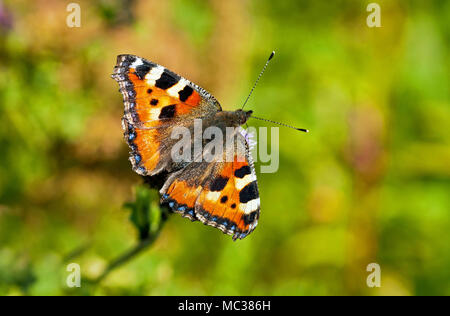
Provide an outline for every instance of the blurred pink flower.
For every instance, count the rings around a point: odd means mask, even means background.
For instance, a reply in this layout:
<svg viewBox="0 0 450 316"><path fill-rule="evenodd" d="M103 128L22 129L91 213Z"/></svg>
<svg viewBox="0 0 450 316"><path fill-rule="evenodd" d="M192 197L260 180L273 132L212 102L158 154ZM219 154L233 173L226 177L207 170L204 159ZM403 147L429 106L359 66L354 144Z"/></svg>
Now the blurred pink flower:
<svg viewBox="0 0 450 316"><path fill-rule="evenodd" d="M9 30L12 28L13 22L12 16L8 10L5 7L3 3L4 2L0 0L0 29Z"/></svg>

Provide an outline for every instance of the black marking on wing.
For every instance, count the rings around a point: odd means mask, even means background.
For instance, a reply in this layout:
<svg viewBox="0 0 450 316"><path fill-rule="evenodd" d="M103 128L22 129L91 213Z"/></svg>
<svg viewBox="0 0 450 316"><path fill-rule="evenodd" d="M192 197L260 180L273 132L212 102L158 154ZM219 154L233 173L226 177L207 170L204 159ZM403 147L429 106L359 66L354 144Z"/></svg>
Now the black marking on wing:
<svg viewBox="0 0 450 316"><path fill-rule="evenodd" d="M245 224L248 225L253 222L256 218L258 213L258 211L254 211L249 214L246 214L242 217Z"/></svg>
<svg viewBox="0 0 450 316"><path fill-rule="evenodd" d="M144 62L143 64L136 67L135 72L137 76L138 76L140 80L143 80L148 72L155 66L147 62Z"/></svg>
<svg viewBox="0 0 450 316"><path fill-rule="evenodd" d="M171 72L170 73L165 69L161 76L157 81L156 79L155 86L157 87L165 90L171 87L177 83L180 79L181 77L178 76Z"/></svg>
<svg viewBox="0 0 450 316"><path fill-rule="evenodd" d="M230 178L218 176L220 177L215 178L213 181L210 186L210 190L213 191L222 191L225 187L229 179Z"/></svg>
<svg viewBox="0 0 450 316"><path fill-rule="evenodd" d="M186 85L183 89L178 92L179 93L179 97L182 102L186 101L193 92L193 88L189 87L191 86Z"/></svg>
<svg viewBox="0 0 450 316"><path fill-rule="evenodd" d="M258 194L257 185L256 181L253 181L245 186L239 193L239 197L240 203L246 203L254 199L258 198Z"/></svg>
<svg viewBox="0 0 450 316"><path fill-rule="evenodd" d="M162 108L159 117L159 119L163 119L172 118L175 116L176 110L176 105L174 104L170 105L169 105Z"/></svg>
<svg viewBox="0 0 450 316"><path fill-rule="evenodd" d="M245 165L240 168L236 170L235 169L234 175L239 178L244 178L246 175L251 174L251 170L250 166L246 165Z"/></svg>

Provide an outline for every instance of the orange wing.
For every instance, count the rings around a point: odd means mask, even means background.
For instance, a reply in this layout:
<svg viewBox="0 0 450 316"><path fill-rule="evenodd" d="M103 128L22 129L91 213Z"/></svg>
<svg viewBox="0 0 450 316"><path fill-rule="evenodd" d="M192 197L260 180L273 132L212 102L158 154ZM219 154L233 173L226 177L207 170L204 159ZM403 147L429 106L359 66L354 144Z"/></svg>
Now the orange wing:
<svg viewBox="0 0 450 316"><path fill-rule="evenodd" d="M125 138L131 148L130 159L134 170L141 175L154 175L167 168L171 149L166 140L170 134L171 127L188 120L203 116L207 113L221 111L220 105L214 97L202 88L170 71L162 66L133 55L119 55L112 77L118 82L123 96L125 109L122 122Z"/></svg>
<svg viewBox="0 0 450 316"><path fill-rule="evenodd" d="M244 238L256 228L259 219L260 209L260 202L256 176L247 143L244 137L240 137L240 141L245 143L245 152L236 151L233 161L227 162L220 161L209 163L205 162L191 163L183 169L171 175L166 182L160 192L162 196L161 202L169 205L172 210L192 220L199 220L205 224L218 228L223 232L233 236L233 240Z"/></svg>

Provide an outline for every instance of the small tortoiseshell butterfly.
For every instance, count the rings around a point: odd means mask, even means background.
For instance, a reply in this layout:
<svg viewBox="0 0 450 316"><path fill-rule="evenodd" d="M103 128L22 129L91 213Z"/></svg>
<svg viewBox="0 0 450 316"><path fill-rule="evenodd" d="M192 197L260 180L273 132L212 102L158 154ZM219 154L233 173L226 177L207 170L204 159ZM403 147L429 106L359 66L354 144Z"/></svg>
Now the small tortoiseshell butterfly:
<svg viewBox="0 0 450 316"><path fill-rule="evenodd" d="M240 110L233 111L223 111L218 101L207 91L162 66L136 56L124 54L117 57L117 62L112 76L119 84L124 103L124 115L122 121L125 139L131 148L130 159L134 171L147 178L162 177L163 181L160 185L161 203L166 204L174 211L193 221L199 220L205 224L212 226L233 237L233 240L244 238L256 228L260 214L260 202L256 177L250 152L247 134L240 126L245 123L253 112ZM182 126L193 129L194 119L202 119L203 130L211 126L219 127L225 136L226 127L237 127L239 132L236 136L240 146L229 148L224 145L223 156L232 151L232 162L222 158L211 162L204 161L179 163L172 160L171 148L178 140L170 138L173 128Z"/></svg>

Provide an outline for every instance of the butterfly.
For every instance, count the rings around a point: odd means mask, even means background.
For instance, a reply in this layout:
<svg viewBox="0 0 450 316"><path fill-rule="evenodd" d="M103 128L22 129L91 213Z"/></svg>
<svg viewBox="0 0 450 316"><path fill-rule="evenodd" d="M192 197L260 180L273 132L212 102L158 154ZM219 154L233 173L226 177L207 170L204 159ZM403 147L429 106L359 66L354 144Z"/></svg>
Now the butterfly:
<svg viewBox="0 0 450 316"><path fill-rule="evenodd" d="M233 111L223 111L220 104L209 92L162 66L135 55L124 54L118 56L112 77L118 82L124 103L124 114L122 121L125 139L131 149L129 159L135 172L147 178L153 184L157 181L160 188L161 204L169 206L171 210L193 221L200 221L205 224L219 229L224 233L232 236L233 240L244 238L254 230L258 223L260 212L260 201L256 175L250 151L249 136L241 126L246 122L253 112L240 109ZM214 126L225 132L227 127L234 127L238 132L234 135L237 142L231 145L224 145L222 154L215 155L211 161L197 160L180 162L173 159L171 150L178 140L171 137L173 129L183 127L193 131L195 119L201 119L203 129ZM224 154L232 159L222 159Z"/></svg>

